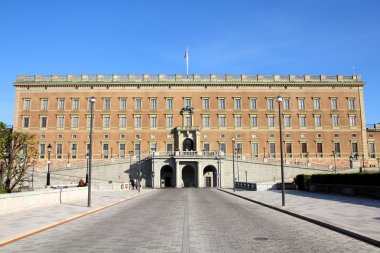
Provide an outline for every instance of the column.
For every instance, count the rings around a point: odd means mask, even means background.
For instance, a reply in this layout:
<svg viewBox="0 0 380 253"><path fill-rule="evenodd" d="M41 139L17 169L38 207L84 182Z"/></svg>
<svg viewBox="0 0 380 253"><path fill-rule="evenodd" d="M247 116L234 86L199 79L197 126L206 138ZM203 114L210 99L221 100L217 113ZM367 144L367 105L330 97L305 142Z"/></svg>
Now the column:
<svg viewBox="0 0 380 253"><path fill-rule="evenodd" d="M194 174L198 175L198 186L199 188L204 187L203 172L203 167L201 162L198 162L197 165L196 171L199 172Z"/></svg>
<svg viewBox="0 0 380 253"><path fill-rule="evenodd" d="M182 188L182 174L179 162L180 161L176 161L175 173L176 171L175 176L176 188Z"/></svg>

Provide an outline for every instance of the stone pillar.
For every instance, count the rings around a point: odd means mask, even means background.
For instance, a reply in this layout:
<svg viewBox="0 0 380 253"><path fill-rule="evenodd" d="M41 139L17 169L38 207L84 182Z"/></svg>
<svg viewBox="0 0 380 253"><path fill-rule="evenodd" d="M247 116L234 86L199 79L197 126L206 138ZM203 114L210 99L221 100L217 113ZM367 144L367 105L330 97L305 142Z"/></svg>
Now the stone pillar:
<svg viewBox="0 0 380 253"><path fill-rule="evenodd" d="M176 172L175 175L176 188L182 188L182 173L179 163L179 161L176 161L175 172Z"/></svg>
<svg viewBox="0 0 380 253"><path fill-rule="evenodd" d="M198 186L199 188L204 187L203 176L203 167L201 162L198 162L197 165L196 171L199 172L194 174L197 175L198 175Z"/></svg>

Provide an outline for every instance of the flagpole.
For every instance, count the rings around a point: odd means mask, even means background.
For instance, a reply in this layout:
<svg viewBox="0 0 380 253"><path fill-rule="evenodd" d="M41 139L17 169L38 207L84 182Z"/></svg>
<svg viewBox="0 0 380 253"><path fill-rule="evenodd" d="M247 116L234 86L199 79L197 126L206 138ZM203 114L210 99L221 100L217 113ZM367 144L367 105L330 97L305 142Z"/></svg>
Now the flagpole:
<svg viewBox="0 0 380 253"><path fill-rule="evenodd" d="M188 57L189 59L188 52L188 46L186 49L186 55L185 53L186 61L186 70L187 72L186 71L188 77Z"/></svg>

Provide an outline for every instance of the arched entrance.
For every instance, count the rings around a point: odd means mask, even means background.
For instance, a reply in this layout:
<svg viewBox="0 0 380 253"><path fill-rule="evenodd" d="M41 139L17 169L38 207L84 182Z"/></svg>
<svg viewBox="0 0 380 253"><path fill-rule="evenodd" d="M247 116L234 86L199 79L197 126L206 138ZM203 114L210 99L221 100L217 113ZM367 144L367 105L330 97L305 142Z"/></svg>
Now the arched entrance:
<svg viewBox="0 0 380 253"><path fill-rule="evenodd" d="M206 187L217 187L217 171L215 167L211 165L207 166L206 166L203 171L204 185Z"/></svg>
<svg viewBox="0 0 380 253"><path fill-rule="evenodd" d="M186 138L183 142L183 151L194 151L194 143L192 139L188 138Z"/></svg>
<svg viewBox="0 0 380 253"><path fill-rule="evenodd" d="M165 166L161 168L160 177L160 187L174 187L174 175L172 167L168 165L165 165Z"/></svg>
<svg viewBox="0 0 380 253"><path fill-rule="evenodd" d="M196 177L195 170L192 166L188 165L182 169L182 176L183 186L186 187L196 187L196 180L195 182Z"/></svg>

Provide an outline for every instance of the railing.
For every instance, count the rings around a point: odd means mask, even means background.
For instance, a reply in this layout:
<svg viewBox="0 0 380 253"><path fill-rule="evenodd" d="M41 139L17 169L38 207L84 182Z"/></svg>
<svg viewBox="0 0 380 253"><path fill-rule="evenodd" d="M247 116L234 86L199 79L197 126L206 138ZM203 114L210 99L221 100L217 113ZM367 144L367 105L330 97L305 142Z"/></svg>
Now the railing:
<svg viewBox="0 0 380 253"><path fill-rule="evenodd" d="M18 75L17 78L16 83L29 82L149 82L218 82L354 82L361 81L361 75L273 75L263 74L259 75L235 74L194 74L190 75L178 74L100 74L98 75Z"/></svg>

